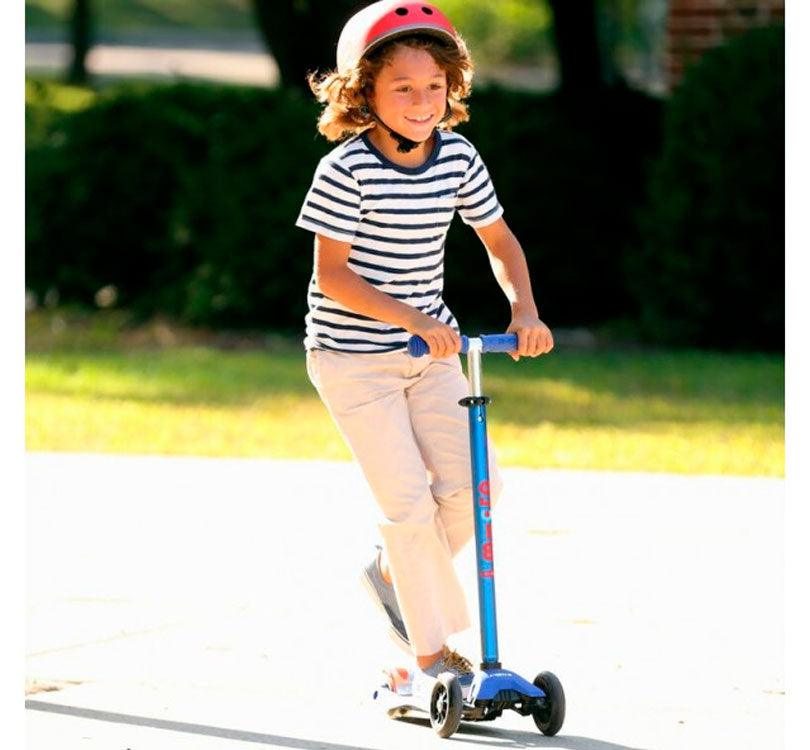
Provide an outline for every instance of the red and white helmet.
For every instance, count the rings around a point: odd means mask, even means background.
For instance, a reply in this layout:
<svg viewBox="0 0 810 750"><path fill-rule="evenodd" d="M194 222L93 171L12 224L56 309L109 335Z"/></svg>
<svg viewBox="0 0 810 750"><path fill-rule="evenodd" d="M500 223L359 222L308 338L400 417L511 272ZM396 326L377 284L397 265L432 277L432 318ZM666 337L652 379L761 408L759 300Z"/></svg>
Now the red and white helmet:
<svg viewBox="0 0 810 750"><path fill-rule="evenodd" d="M436 6L423 2L403 2L399 0L380 0L363 9L350 18L341 32L337 47L337 71L344 74L354 68L362 57L384 42L391 40L399 36L415 33L432 35L454 45L458 44L457 32L447 17Z"/></svg>

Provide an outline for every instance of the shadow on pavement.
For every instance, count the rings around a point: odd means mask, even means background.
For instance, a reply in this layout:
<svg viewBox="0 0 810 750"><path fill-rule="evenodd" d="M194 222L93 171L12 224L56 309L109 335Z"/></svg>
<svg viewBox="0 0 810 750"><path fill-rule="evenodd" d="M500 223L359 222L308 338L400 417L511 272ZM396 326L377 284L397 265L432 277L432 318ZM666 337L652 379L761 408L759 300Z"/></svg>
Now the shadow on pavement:
<svg viewBox="0 0 810 750"><path fill-rule="evenodd" d="M89 719L241 741L307 750L372 750L371 748L309 740L198 724L173 721L56 704L28 699L25 703L26 709L42 711ZM568 736L547 737L534 733L506 730L463 723L456 734L457 738L474 742L473 736L480 736L482 744L492 747L520 748L533 747L560 748L567 750L642 750L586 737ZM429 720L405 717L396 721L420 725L429 728Z"/></svg>
<svg viewBox="0 0 810 750"><path fill-rule="evenodd" d="M49 703L29 699L25 704L26 709L37 710L82 718L143 727L222 738L231 740L307 750L377 750L371 748L309 740L198 724L173 721Z"/></svg>

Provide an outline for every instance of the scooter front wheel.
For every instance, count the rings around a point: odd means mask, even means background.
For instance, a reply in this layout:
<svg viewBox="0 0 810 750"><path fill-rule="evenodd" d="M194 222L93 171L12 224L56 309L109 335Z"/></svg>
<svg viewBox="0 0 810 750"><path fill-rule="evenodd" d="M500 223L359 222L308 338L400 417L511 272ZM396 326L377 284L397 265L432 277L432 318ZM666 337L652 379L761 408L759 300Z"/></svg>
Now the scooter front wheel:
<svg viewBox="0 0 810 750"><path fill-rule="evenodd" d="M558 678L552 672L541 672L535 677L533 684L545 693L544 705L533 712L533 718L537 727L544 735L553 736L557 734L563 725L566 707L564 691Z"/></svg>
<svg viewBox="0 0 810 750"><path fill-rule="evenodd" d="M430 706L430 719L432 727L441 738L449 738L459 727L462 715L463 701L461 687L457 677L453 673L446 672L439 675L436 683L431 691Z"/></svg>

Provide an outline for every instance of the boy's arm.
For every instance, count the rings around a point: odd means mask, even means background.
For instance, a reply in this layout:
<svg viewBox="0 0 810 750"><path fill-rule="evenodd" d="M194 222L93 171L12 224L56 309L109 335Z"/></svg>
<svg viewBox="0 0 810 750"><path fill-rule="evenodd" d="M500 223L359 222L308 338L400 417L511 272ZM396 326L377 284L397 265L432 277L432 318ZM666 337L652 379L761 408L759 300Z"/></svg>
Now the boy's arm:
<svg viewBox="0 0 810 750"><path fill-rule="evenodd" d="M435 358L445 358L461 350L461 340L453 328L402 302L379 290L355 273L347 264L352 244L315 234L315 276L319 287L325 295L357 313L403 328L409 332L420 336L429 344L431 356Z"/></svg>
<svg viewBox="0 0 810 750"><path fill-rule="evenodd" d="M517 352L511 356L517 361L521 355L533 357L550 352L554 344L550 329L540 320L532 292L528 268L524 253L518 241L502 217L494 222L486 226L476 228L476 232L487 250L494 275L511 305L512 319L507 331L517 333L519 345Z"/></svg>

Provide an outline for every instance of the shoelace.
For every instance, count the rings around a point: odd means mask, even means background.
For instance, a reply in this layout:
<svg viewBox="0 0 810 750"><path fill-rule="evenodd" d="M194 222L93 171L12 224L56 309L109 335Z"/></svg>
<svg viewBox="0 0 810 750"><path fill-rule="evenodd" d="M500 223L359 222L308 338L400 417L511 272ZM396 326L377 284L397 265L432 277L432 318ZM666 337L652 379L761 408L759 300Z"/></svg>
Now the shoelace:
<svg viewBox="0 0 810 750"><path fill-rule="evenodd" d="M445 664L448 669L457 673L457 674L472 673L473 669L472 663L467 659L459 654L455 650L446 649L443 658Z"/></svg>

